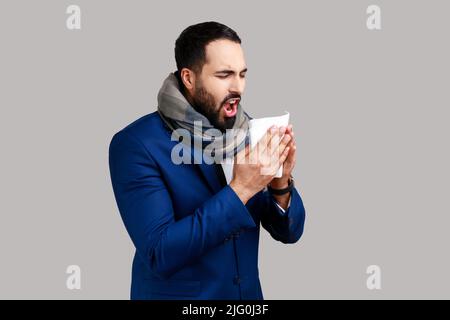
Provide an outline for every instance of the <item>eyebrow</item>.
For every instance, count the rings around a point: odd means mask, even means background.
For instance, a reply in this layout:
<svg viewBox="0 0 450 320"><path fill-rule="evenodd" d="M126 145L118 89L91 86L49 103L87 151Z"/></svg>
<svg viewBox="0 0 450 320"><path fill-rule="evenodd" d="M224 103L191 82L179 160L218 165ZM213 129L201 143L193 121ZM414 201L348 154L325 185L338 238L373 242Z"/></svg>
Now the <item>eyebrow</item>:
<svg viewBox="0 0 450 320"><path fill-rule="evenodd" d="M235 74L235 71L227 69L223 69L225 70L220 70L215 72L215 74ZM238 73L242 73L247 72L248 68L246 68L242 70Z"/></svg>

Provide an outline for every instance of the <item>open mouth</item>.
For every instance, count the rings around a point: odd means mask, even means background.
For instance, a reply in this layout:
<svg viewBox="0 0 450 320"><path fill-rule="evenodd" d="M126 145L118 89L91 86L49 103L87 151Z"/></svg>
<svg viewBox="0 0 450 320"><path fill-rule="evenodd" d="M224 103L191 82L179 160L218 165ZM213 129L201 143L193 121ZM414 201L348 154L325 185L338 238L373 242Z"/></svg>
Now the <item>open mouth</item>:
<svg viewBox="0 0 450 320"><path fill-rule="evenodd" d="M233 117L236 115L238 106L240 99L241 98L231 98L226 101L223 106L226 118L227 117Z"/></svg>

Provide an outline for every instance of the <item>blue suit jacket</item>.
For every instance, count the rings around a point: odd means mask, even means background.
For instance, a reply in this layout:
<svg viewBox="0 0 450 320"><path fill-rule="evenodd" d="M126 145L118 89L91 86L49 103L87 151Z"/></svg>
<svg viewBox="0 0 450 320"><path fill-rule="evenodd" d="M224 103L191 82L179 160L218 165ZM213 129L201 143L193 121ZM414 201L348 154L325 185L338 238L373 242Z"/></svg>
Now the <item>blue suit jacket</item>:
<svg viewBox="0 0 450 320"><path fill-rule="evenodd" d="M136 248L132 271L131 299L263 299L258 272L258 250L260 223L275 239L285 243L294 243L302 236L305 213L301 198L296 189L292 190L290 208L284 213L276 206L272 196L264 190L258 193L244 205L229 185L221 184L213 164L174 164L171 160L171 149L180 142L171 141L171 133L156 111L139 119L114 135L110 145L109 156L110 171L113 188L118 207L125 226Z"/></svg>

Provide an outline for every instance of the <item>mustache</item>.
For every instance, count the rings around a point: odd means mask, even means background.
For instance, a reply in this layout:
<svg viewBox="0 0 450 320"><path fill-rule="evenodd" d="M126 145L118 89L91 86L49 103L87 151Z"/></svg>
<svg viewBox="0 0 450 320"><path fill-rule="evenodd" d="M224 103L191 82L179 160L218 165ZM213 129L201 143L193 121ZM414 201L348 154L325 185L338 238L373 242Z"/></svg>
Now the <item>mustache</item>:
<svg viewBox="0 0 450 320"><path fill-rule="evenodd" d="M227 100L234 98L240 98L238 99L242 100L241 97L241 95L237 94L231 94L227 95L224 99L221 104L221 106L224 105Z"/></svg>

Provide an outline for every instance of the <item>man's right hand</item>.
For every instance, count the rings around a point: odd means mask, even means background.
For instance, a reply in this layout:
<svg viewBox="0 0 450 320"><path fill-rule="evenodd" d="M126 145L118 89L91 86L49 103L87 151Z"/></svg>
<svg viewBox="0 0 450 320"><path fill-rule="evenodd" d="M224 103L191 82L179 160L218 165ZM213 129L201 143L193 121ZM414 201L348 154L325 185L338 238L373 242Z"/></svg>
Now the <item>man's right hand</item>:
<svg viewBox="0 0 450 320"><path fill-rule="evenodd" d="M233 178L229 185L233 189L244 204L257 193L267 186L274 177L277 171L287 158L289 150L288 144L291 139L291 135L285 134L286 127L274 127L270 128L254 148L250 150L249 146L239 152L234 159Z"/></svg>

